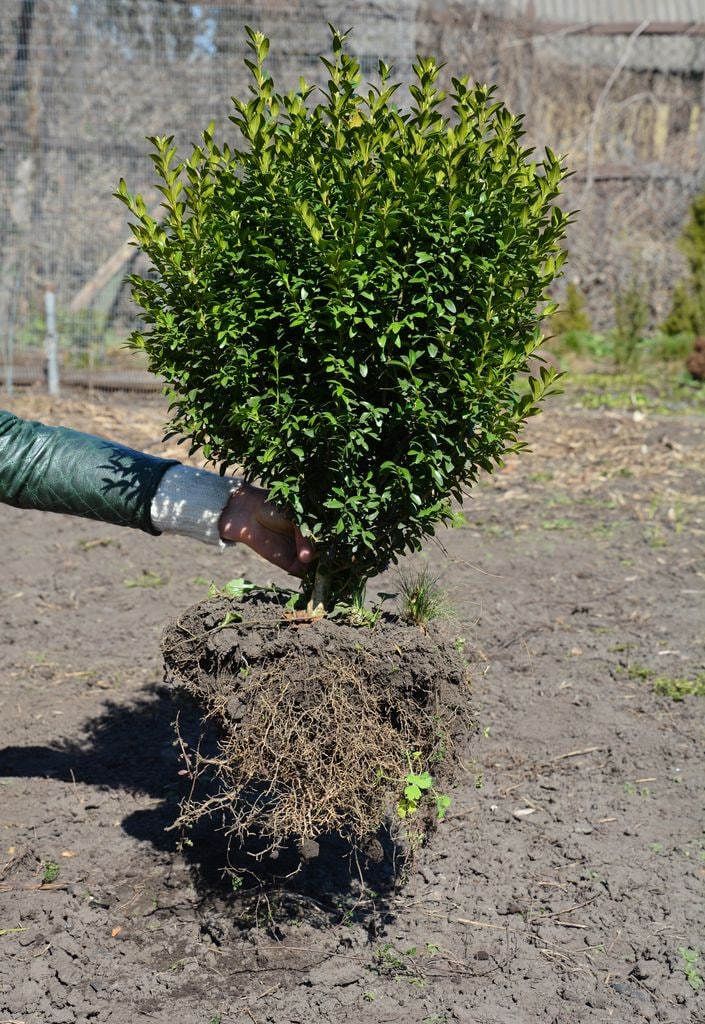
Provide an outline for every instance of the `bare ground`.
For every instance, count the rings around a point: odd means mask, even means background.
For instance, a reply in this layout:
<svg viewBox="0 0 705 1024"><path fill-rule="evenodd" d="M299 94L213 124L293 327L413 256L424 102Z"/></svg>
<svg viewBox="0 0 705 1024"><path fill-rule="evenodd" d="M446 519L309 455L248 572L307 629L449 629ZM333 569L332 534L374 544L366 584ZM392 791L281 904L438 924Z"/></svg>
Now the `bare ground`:
<svg viewBox="0 0 705 1024"><path fill-rule="evenodd" d="M452 808L406 886L376 890L346 883L347 865L333 845L301 878L271 877L267 886L245 894L220 877L226 853L215 823L180 853L170 830L184 787L172 723L179 711L187 729L189 713L163 685L158 640L166 623L204 595L208 584L243 575L260 582L287 580L241 547L224 555L179 538L157 538L69 518L4 510L0 604L0 1020L27 1024L169 1022L188 1024L371 1022L507 1024L511 1022L705 1022L705 835L705 699L691 696L677 703L652 691L656 678L696 680L705 670L705 431L702 417L584 411L561 399L529 426L532 449L477 489L465 507L467 524L428 546L426 559L450 591L457 612L447 628L467 643L481 732L466 753L467 780L454 792ZM10 403L22 414L73 425L159 452L163 407L144 398L47 400L30 392ZM394 589L391 573L369 591ZM684 950L700 957L688 971Z"/></svg>

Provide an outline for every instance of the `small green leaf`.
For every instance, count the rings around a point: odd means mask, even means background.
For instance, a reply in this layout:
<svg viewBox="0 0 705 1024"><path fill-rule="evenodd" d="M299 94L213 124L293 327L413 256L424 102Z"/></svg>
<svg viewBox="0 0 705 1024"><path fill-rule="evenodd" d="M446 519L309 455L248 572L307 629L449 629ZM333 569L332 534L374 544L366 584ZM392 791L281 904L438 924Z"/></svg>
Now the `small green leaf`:
<svg viewBox="0 0 705 1024"><path fill-rule="evenodd" d="M450 797L446 795L440 794L436 798L437 816L439 820L443 820L452 802Z"/></svg>
<svg viewBox="0 0 705 1024"><path fill-rule="evenodd" d="M222 593L230 597L239 599L245 594L257 589L255 584L243 578L236 578L227 582L222 589Z"/></svg>

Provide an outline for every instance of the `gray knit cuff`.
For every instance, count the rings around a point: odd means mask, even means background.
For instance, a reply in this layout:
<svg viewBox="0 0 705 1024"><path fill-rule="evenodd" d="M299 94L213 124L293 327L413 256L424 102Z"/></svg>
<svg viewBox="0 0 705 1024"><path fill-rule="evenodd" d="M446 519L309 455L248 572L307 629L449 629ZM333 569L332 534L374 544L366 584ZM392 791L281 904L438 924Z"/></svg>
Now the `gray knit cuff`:
<svg viewBox="0 0 705 1024"><path fill-rule="evenodd" d="M238 490L243 482L238 478L228 477L182 465L175 465L165 472L151 503L151 521L155 529L167 533L175 533L197 539L223 548L231 544L221 539L218 526L220 517L231 495Z"/></svg>

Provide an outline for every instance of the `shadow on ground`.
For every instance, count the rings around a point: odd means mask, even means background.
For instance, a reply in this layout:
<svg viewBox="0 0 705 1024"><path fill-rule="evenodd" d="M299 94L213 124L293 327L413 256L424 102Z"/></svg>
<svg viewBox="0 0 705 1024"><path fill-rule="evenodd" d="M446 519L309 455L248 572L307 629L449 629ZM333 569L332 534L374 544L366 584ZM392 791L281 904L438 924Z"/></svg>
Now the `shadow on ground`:
<svg viewBox="0 0 705 1024"><path fill-rule="evenodd" d="M356 850L338 835L326 835L303 854L293 843L273 856L266 853L263 843L254 836L244 845L237 844L227 834L227 820L205 819L186 835L170 829L190 782L179 773L182 764L176 744L174 723L178 716L180 734L187 744L199 742L203 751L215 739L199 732L203 728L195 711L174 698L165 686L157 686L128 706L109 703L102 714L86 725L87 739L58 746L0 747L0 777L43 778L139 793L160 800L158 804L132 813L121 822L126 833L161 850L184 857L200 900L228 905L229 917L245 928L255 925L276 929L278 922L305 919L322 927L345 920L365 922L373 931L404 872L404 857L387 832L373 836L364 851Z"/></svg>

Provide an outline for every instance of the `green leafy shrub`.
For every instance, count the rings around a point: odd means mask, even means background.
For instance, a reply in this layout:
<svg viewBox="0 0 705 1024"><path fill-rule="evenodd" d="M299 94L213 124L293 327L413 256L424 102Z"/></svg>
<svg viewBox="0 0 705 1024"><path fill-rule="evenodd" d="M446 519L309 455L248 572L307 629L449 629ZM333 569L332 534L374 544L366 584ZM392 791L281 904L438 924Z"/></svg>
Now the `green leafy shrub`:
<svg viewBox="0 0 705 1024"><path fill-rule="evenodd" d="M538 324L556 308L545 296L564 259L559 245L569 218L554 205L565 170L549 149L538 163L521 144L522 121L493 99L493 89L454 78L447 98L438 86L439 66L431 59L418 59L408 109L395 100L399 86L380 63L380 85L361 90L360 65L345 49L345 36L332 31L332 58L322 57L329 80L319 96L303 80L298 91L281 96L264 65L269 41L248 29L253 83L249 100L234 99L233 121L244 139L239 149L215 141L210 128L188 158L179 161L172 138L154 137L152 156L164 198L164 220L159 224L121 180L118 193L136 219L132 232L156 270L154 279L132 276L133 293L149 327L133 336L131 344L146 351L152 370L165 378L172 411L170 428L224 469L238 464L268 487L273 500L290 509L304 531L315 536L320 553L315 576L304 583L308 596L328 607L359 592L368 577L420 542L451 516L450 499L517 447L520 427L549 390L557 374L543 366L526 393L515 388L515 377L541 342Z"/></svg>
<svg viewBox="0 0 705 1024"><path fill-rule="evenodd" d="M670 335L685 334L697 335L705 334L705 192L693 199L690 209L690 216L684 228L680 241L680 247L686 257L689 267L689 277L677 284L673 294L671 312L662 325L663 332Z"/></svg>
<svg viewBox="0 0 705 1024"><path fill-rule="evenodd" d="M558 309L553 319L552 329L555 334L563 336L575 333L586 333L592 330L591 320L585 302L584 296L576 282L572 281L567 283L565 300Z"/></svg>
<svg viewBox="0 0 705 1024"><path fill-rule="evenodd" d="M645 296L644 287L637 275L633 274L627 286L618 286L614 296L615 332L614 357L617 367L634 367L638 360L638 349L648 321L648 306Z"/></svg>
<svg viewBox="0 0 705 1024"><path fill-rule="evenodd" d="M658 333L648 339L646 345L646 353L650 358L663 363L675 363L682 364L693 351L693 334L666 334Z"/></svg>

